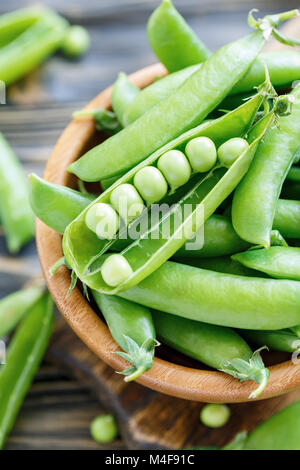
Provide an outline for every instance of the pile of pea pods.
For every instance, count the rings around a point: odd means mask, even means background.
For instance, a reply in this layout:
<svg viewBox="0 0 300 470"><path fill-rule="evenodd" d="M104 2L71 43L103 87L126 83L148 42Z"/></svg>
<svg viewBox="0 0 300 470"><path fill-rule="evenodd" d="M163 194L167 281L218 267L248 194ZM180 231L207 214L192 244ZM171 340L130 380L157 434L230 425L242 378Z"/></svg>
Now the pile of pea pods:
<svg viewBox="0 0 300 470"><path fill-rule="evenodd" d="M63 263L72 271L71 289L79 278L85 293L90 291L114 338L123 351L117 353L130 363L123 372L126 381L133 380L151 368L158 340L207 365L231 375L240 381L251 380L257 383L250 396L255 399L265 388L270 374L259 352L265 348L293 353L299 348L300 322L300 202L300 169L298 165L300 144L300 85L292 83L300 78L300 53L292 49L281 52L260 53L266 41L271 36L286 44L297 45L298 41L285 36L276 29L281 22L298 14L296 10L256 19L251 11L247 20L253 29L247 36L220 48L213 55L191 29L169 0L164 0L148 20L147 31L150 46L169 73L141 91L124 74L120 74L112 89L112 110L78 111L74 117L78 120L90 113L97 129L108 134L106 139L69 166L69 171L78 177L78 191L50 183L34 175L30 176L31 205L37 217L62 235L64 256L53 268L53 275ZM101 182L102 192L98 195L88 193L88 182Z"/></svg>

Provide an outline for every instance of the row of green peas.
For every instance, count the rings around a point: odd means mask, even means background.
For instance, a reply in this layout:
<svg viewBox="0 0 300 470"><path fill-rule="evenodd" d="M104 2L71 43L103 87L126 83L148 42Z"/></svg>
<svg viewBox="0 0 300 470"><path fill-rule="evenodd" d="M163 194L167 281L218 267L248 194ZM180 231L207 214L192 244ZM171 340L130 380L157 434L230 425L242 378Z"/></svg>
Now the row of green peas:
<svg viewBox="0 0 300 470"><path fill-rule="evenodd" d="M174 191L188 182L192 173L205 173L211 170L216 164L218 159L221 166L229 168L234 162L248 147L248 142L242 138L232 138L221 145L218 150L210 138L202 136L190 140L185 147L185 153L177 149L170 150L160 157L156 166L146 166L135 173L133 184L121 184L112 191L110 199L111 205L106 203L99 203L92 206L86 214L86 223L89 229L96 233L99 238L112 239L120 227L119 216L129 222L141 215L145 207L144 201L148 206L162 200L168 192L168 186ZM104 280L109 286L117 286L128 278L132 273L132 269L128 262L122 255L115 254L110 256L104 261L101 272Z"/></svg>

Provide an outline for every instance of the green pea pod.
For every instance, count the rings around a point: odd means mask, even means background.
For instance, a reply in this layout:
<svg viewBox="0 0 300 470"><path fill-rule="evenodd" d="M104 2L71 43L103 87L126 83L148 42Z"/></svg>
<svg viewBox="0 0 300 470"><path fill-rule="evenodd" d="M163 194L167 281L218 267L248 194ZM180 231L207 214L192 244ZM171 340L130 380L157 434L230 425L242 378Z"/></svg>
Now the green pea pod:
<svg viewBox="0 0 300 470"><path fill-rule="evenodd" d="M224 46L205 62L202 67L191 76L175 92L151 109L132 124L89 151L78 160L72 163L68 170L84 181L98 181L121 173L142 161L156 150L185 131L198 125L225 97L237 82L242 78L257 56L265 42L265 29L267 25L270 33L281 21L296 15L296 10L285 13L264 18L261 23L253 23L257 30L237 41Z"/></svg>
<svg viewBox="0 0 300 470"><path fill-rule="evenodd" d="M183 258L177 257L173 257L174 260L179 261L184 264L196 267L203 269L207 269L212 271L231 274L240 275L240 276L263 277L262 273L246 267L243 265L233 260L232 260L230 256L217 256L215 257L204 258L200 257Z"/></svg>
<svg viewBox="0 0 300 470"><path fill-rule="evenodd" d="M66 187L50 183L40 178L34 174L29 175L30 191L30 201L32 209L37 217L43 221L49 226L59 233L63 234L67 225L80 214L82 210L94 200L95 196L88 194L84 194Z"/></svg>
<svg viewBox="0 0 300 470"><path fill-rule="evenodd" d="M296 281L241 276L230 274L224 274L168 261L148 277L132 288L117 295L154 309L163 311L194 320L218 325L244 329L273 330L288 328L300 324L300 283Z"/></svg>
<svg viewBox="0 0 300 470"><path fill-rule="evenodd" d="M0 64L0 79L7 85L19 79L37 66L47 57L60 47L70 24L65 19L51 11L41 17L30 27L8 44L1 49Z"/></svg>
<svg viewBox="0 0 300 470"><path fill-rule="evenodd" d="M279 199L277 204L276 209L275 215L273 223L273 228L278 230L285 238L300 238L300 201L288 200L283 199Z"/></svg>
<svg viewBox="0 0 300 470"><path fill-rule="evenodd" d="M270 88L268 83L262 86L257 94L251 99L238 108L216 120L205 123L185 133L167 144L151 155L144 161L124 175L107 190L96 199L93 204L101 202L104 203L110 203L111 194L114 189L124 183L132 183L135 175L139 170L158 161L159 157L169 150L175 149L182 150L191 139L195 137L204 136L211 138L215 143L217 147L230 138L244 135L248 130L252 123ZM85 220L87 210L93 205L89 205L72 223L65 232L64 237L64 250L66 258L79 277L85 273L89 265L106 251L111 248L115 240L110 241L98 238L95 233L88 229ZM83 239L87 242L82 244Z"/></svg>
<svg viewBox="0 0 300 470"><path fill-rule="evenodd" d="M1 338L10 333L18 323L28 311L41 296L43 292L43 286L34 286L29 288L20 290L15 292L0 300L0 338Z"/></svg>
<svg viewBox="0 0 300 470"><path fill-rule="evenodd" d="M215 211L218 207L231 193L246 173L254 155L258 144L275 119L272 111L260 121L249 131L248 138L249 146L223 175L218 170L201 180L160 220L152 225L148 231L121 252L121 256L126 259L132 271L125 280L114 287L108 286L98 271L81 277L81 280L89 286L96 284L96 289L104 293L116 294L137 284L160 266L175 253L188 240L198 231L204 223ZM68 261L77 274L74 262L67 257ZM169 233L165 235L164 227L168 227ZM187 206L190 210L186 210Z"/></svg>
<svg viewBox="0 0 300 470"><path fill-rule="evenodd" d="M239 332L249 342L259 346L267 346L269 349L277 351L289 352L291 353L299 351L300 353L300 339L296 334L289 330L279 330L275 331L269 330L261 331L263 330L243 330Z"/></svg>
<svg viewBox="0 0 300 470"><path fill-rule="evenodd" d="M158 8L154 10L147 23L147 32L148 40L152 49L156 55L169 71L175 71L183 68L189 65L196 64L204 61L210 57L211 53L187 24L184 19L174 7L171 0L163 0Z"/></svg>
<svg viewBox="0 0 300 470"><path fill-rule="evenodd" d="M34 218L29 204L27 183L20 164L15 154L2 134L0 136L0 216L4 229L8 248L10 252L15 253L34 236Z"/></svg>
<svg viewBox="0 0 300 470"><path fill-rule="evenodd" d="M241 381L249 380L253 380L260 385L256 390L251 393L249 398L257 398L264 389L268 381L269 375L269 370L265 368L258 352L252 354L252 351L245 341L232 329L189 320L175 316L159 311L152 312L158 337L166 344L188 356L198 360L205 364L229 374L237 378ZM238 367L242 364L243 370Z"/></svg>
<svg viewBox="0 0 300 470"><path fill-rule="evenodd" d="M277 203L285 177L293 161L295 153L300 144L300 136L299 132L300 118L300 85L298 85L289 96L295 101L292 107L292 113L288 116L281 116L279 119L279 126L269 130L266 136L259 147L249 171L235 192L232 207L232 220L234 228L240 237L249 242L257 245L261 245L267 248L270 246L270 239Z"/></svg>
<svg viewBox="0 0 300 470"><path fill-rule="evenodd" d="M30 385L44 354L51 333L53 321L53 303L49 294L45 294L33 307L20 325L15 333L9 346L5 364L0 371L0 449L2 449L7 435L10 431L12 427L25 395Z"/></svg>
<svg viewBox="0 0 300 470"><path fill-rule="evenodd" d="M261 424L253 431L250 434L247 438L243 446L243 450L300 450L299 427L300 429L300 401L297 401L279 412L266 421Z"/></svg>
<svg viewBox="0 0 300 470"><path fill-rule="evenodd" d="M300 279L300 248L280 246L272 246L268 249L260 249L250 250L245 252L232 255L232 259L239 262L249 268L264 272L272 277L283 279L289 279L299 281Z"/></svg>
<svg viewBox="0 0 300 470"><path fill-rule="evenodd" d="M150 311L145 307L117 297L111 296L106 296L93 290L93 297L105 319L112 335L115 340L125 352L118 352L116 353L132 364L132 365L120 373L125 375L125 381L133 381L153 366L154 348L158 344L155 338L155 331Z"/></svg>
<svg viewBox="0 0 300 470"><path fill-rule="evenodd" d="M293 166L289 171L286 178L290 181L300 182L300 167Z"/></svg>
<svg viewBox="0 0 300 470"><path fill-rule="evenodd" d="M229 100L236 106L236 101L233 101L235 95L252 92L254 88L264 81L265 73L264 63L267 67L270 75L271 82L275 88L279 88L286 87L296 80L300 79L300 53L296 51L283 50L285 51L273 51L260 54L244 77L235 85L229 93L229 97L219 107L227 109ZM190 66L176 72L172 73L161 79L156 81L141 91L127 108L124 115L124 126L129 125L158 103L174 92L178 88L196 71L201 67L201 64L197 65L190 65Z"/></svg>
<svg viewBox="0 0 300 470"><path fill-rule="evenodd" d="M120 73L116 81L113 86L111 100L112 98L112 107L117 116L118 119L121 124L124 125L123 117L126 109L138 94L140 92L139 88L132 84L125 73Z"/></svg>

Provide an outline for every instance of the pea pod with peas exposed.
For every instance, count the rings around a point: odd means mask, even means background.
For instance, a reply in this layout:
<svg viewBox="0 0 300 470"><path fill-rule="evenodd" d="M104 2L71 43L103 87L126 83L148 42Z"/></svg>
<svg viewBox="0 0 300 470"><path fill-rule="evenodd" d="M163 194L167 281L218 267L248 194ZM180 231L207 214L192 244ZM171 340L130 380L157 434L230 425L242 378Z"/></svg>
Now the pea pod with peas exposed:
<svg viewBox="0 0 300 470"><path fill-rule="evenodd" d="M247 36L220 49L204 63L202 67L183 83L180 88L132 124L89 151L83 156L69 166L69 171L75 174L84 181L98 181L121 173L139 163L156 150L185 131L198 125L225 97L232 88L247 71L259 53L265 42L265 29L268 25L270 34L276 31L276 26L282 21L297 15L297 10L288 12L264 18L261 22L256 22L250 17L251 24L257 29Z"/></svg>
<svg viewBox="0 0 300 470"><path fill-rule="evenodd" d="M143 162L128 172L103 193L74 220L69 226L65 232L64 237L64 251L68 261L76 272L79 277L85 274L87 269L92 262L108 250L112 248L117 240L111 240L99 239L95 233L87 227L86 222L87 213L98 203L107 204L111 202L111 196L114 191L122 185L134 183L134 177L139 170L152 166L160 159L160 157L170 150L184 150L188 142L197 137L204 136L209 137L215 144L218 147L229 138L244 135L248 130L256 115L259 108L266 98L270 90L270 86L267 81L254 97L233 111L216 120L205 123L185 133L160 149ZM80 239L85 239L86 243L82 244ZM119 232L117 236L121 238L122 232ZM199 202L199 197L195 200ZM125 232L125 238L128 238ZM137 198L135 202L139 202Z"/></svg>

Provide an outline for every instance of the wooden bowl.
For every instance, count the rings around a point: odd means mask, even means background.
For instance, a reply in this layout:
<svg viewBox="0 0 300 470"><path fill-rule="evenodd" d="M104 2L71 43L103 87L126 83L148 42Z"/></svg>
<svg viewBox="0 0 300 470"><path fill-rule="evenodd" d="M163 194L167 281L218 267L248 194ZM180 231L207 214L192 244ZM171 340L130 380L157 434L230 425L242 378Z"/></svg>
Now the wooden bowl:
<svg viewBox="0 0 300 470"><path fill-rule="evenodd" d="M40 259L48 287L54 299L62 314L73 330L94 353L118 372L129 365L113 352L119 349L111 336L107 327L85 299L78 288L74 289L67 299L66 294L70 284L70 273L65 267L61 268L55 276L50 277L49 270L56 260L63 255L61 245L61 236L37 220L37 246ZM221 372L208 370L201 370L195 366L188 367L165 360L156 357L152 369L140 377L137 382L147 387L169 395L195 401L224 403L243 402L249 401L249 394L257 386L252 382L240 383L235 379ZM72 187L76 185L76 179L66 171L69 164L80 157L87 149L93 146L99 137L91 120L84 121L72 121L67 127L58 141L45 169L44 178L51 182ZM300 367L289 361L278 363L270 367L271 374L268 386L258 399L263 399L286 393L300 387ZM150 84L155 77L165 75L166 71L162 65L158 64L138 71L129 77L135 84L142 88ZM88 104L87 109L100 108L110 108L111 104L110 97L112 88L107 88Z"/></svg>

